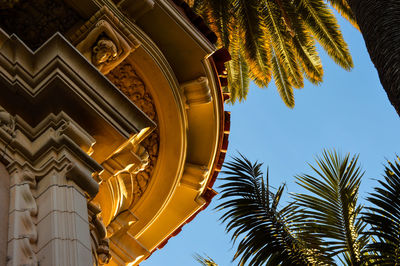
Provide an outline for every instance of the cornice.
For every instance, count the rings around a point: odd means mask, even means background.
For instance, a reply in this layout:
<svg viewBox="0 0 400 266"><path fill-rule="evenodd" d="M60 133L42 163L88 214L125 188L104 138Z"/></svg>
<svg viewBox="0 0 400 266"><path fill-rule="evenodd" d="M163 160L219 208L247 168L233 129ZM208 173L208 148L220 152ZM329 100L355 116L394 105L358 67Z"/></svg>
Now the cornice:
<svg viewBox="0 0 400 266"><path fill-rule="evenodd" d="M5 40L0 45L0 64L1 68L0 77L4 79L9 83L20 89L30 97L31 101L35 101L38 95L49 89L49 84L55 80L59 79L72 90L76 92L83 100L100 114L105 117L110 117L113 126L119 130L120 134L128 138L135 132L139 132L145 128L154 129L155 125L145 114L134 106L129 99L125 96L111 83L102 75L61 35L57 33L34 52L24 45L23 43L17 36L12 35L7 39L7 34L0 29L1 40Z"/></svg>
<svg viewBox="0 0 400 266"><path fill-rule="evenodd" d="M163 0L154 0L157 4L177 22L180 26L183 29L194 39L198 42L201 47L208 53L215 51L215 47L213 43L204 35L200 31L194 24L190 23L186 17L177 9L178 5L174 4L169 1ZM174 0L174 2L180 2L175 0Z"/></svg>

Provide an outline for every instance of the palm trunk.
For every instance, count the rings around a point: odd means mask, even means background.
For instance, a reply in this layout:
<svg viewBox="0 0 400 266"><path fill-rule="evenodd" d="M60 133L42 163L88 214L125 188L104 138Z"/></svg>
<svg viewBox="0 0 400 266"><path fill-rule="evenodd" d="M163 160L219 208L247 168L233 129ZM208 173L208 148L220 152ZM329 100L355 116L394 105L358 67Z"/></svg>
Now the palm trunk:
<svg viewBox="0 0 400 266"><path fill-rule="evenodd" d="M355 16L358 23L372 61L377 69L381 83L387 94L390 101L400 117L400 0L347 0Z"/></svg>

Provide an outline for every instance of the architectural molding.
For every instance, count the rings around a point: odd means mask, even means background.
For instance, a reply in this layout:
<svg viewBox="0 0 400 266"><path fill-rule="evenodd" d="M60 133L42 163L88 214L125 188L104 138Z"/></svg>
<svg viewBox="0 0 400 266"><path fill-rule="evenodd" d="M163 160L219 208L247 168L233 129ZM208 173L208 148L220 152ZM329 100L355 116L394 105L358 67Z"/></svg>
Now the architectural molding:
<svg viewBox="0 0 400 266"><path fill-rule="evenodd" d="M146 13L153 9L154 5L154 0L116 0L117 4L120 9L125 11L126 14L134 21L138 20L138 19Z"/></svg>
<svg viewBox="0 0 400 266"><path fill-rule="evenodd" d="M61 36L57 34L37 51L33 54L16 36L7 36L3 31L0 46L0 81L4 86L4 98L0 100L3 106L0 111L0 147L4 152L2 161L7 161L7 168L11 175L15 173L28 170L33 173L37 187L28 189L15 189L20 195L13 200L23 197L38 205L37 215L26 211L15 212L20 216L11 215L9 236L14 237L9 246L10 265L31 264L42 261L46 265L74 265L91 264L91 249L89 231L79 231L89 227L87 208L70 209L70 205L79 206L96 195L98 191L98 182L92 177L103 171L103 167L97 162L116 163L120 166L112 172L135 174L145 165L148 155L139 143L154 129L155 124L103 76L97 71ZM104 239L100 241L98 249L104 251L106 243ZM16 105L12 105L15 90L19 93ZM49 109L34 109L45 102ZM75 70L81 65L86 65L77 76ZM141 163L137 163L132 156L138 157ZM25 104L27 108L20 108L19 104ZM55 114L51 112L59 109L59 113ZM58 95L53 95L55 87ZM90 109L91 113L81 112ZM106 138L100 137L107 132ZM49 208L52 202L56 205ZM131 184L132 189L138 187ZM61 228L55 229L56 224ZM119 106L118 110L113 106Z"/></svg>
<svg viewBox="0 0 400 266"><path fill-rule="evenodd" d="M0 79L11 85L12 89L18 91L22 97L36 105L46 102L52 103L60 108L72 108L65 105L72 104L75 99L67 97L60 102L56 102L61 98L54 94L53 86L58 86L59 93L69 91L79 96L78 103L98 113L102 120L109 121L107 125L103 123L97 125L112 133L110 126L117 129L119 136L115 135L104 138L96 138L97 145L109 149L101 154L95 150L93 154L94 158L102 157L102 161L129 137L142 131L143 139L155 128L155 124L141 111L137 108L102 75L82 57L72 45L61 35L56 34L33 54L16 36L9 36L0 30L1 39L0 48ZM18 108L21 113L30 112L28 108L20 108L21 99L14 105L4 102L0 104L15 112ZM98 118L84 116L82 108L80 114L75 114L78 110L71 113L73 119L85 123ZM115 140L122 135L125 140L119 143ZM36 120L44 115L39 113ZM78 76L76 69L81 70Z"/></svg>
<svg viewBox="0 0 400 266"><path fill-rule="evenodd" d="M225 81L223 65L226 55L215 51L213 44L198 29L200 24L192 25L193 15L183 2L160 0L91 0L87 1L69 0L55 0L55 5L60 4L60 12L69 7L78 19L65 26L55 26L43 45L29 44L35 51L30 50L16 35L9 35L0 29L0 85L3 89L0 101L0 159L13 177L23 173L31 173L33 183L29 184L20 177L13 193L24 195L26 200L18 202L13 195L11 205L26 215L13 220L12 234L23 244L10 251L10 264L77 265L106 264L111 265L138 264L180 231L182 226L208 205L215 192L212 185L222 165L227 146L228 127L226 121L229 115L223 111L223 99L220 85Z"/></svg>
<svg viewBox="0 0 400 266"><path fill-rule="evenodd" d="M8 250L7 255L8 261L8 265L36 265L38 260L35 251L35 244L37 243L38 233L34 219L38 212L37 204L32 192L36 187L36 182L34 174L30 171L25 169L21 171L16 171L10 175L13 181L10 187L11 201L10 200L9 219L8 242Z"/></svg>

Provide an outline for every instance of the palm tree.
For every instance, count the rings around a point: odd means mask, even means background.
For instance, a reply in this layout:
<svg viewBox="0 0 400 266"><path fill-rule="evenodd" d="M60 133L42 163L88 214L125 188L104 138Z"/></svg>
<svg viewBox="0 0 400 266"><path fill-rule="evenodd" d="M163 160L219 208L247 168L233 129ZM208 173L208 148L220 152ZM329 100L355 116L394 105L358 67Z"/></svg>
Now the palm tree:
<svg viewBox="0 0 400 266"><path fill-rule="evenodd" d="M387 94L390 101L400 116L400 46L398 45L400 42L400 2L396 0L337 0L338 3L345 3L347 2L354 14L365 42L372 61L377 69L381 83Z"/></svg>
<svg viewBox="0 0 400 266"><path fill-rule="evenodd" d="M322 82L323 72L322 65L315 46L316 39L337 64L348 70L354 65L339 28L335 17L324 0L186 0L208 23L218 37L218 45L227 47L233 59L227 64L228 76L228 90L231 94L231 102L239 101L246 98L250 77L259 87L266 87L273 76L279 93L287 106L294 107L293 88L303 88L303 76L316 85ZM328 1L353 23L354 18L350 9L345 1L332 0Z"/></svg>
<svg viewBox="0 0 400 266"><path fill-rule="evenodd" d="M339 260L345 265L400 265L400 164L397 162L386 167L384 181L379 181L382 187L375 190L368 199L371 205L362 214L362 206L357 203L358 191L363 174L357 162L359 157L341 156L334 152L325 151L321 158L317 158L315 167L311 165L314 175L303 174L296 177L297 183L308 192L292 194L295 201L283 207L279 205L284 186L280 186L274 193L269 189L268 170L265 179L261 170L262 164L257 162L253 163L241 155L225 165L221 197L223 201L217 208L225 212L220 219L226 224L226 230L232 233L232 240L239 243L234 259L241 265L334 265ZM208 258L197 257L200 262L215 262Z"/></svg>
<svg viewBox="0 0 400 266"><path fill-rule="evenodd" d="M364 260L365 248L368 241L368 236L363 234L366 224L360 217L360 213L362 209L361 205L357 205L358 192L363 174L357 164L358 156L355 156L350 160L349 154L343 157L334 152L329 152L325 151L322 158L317 159L317 168L310 165L316 175L314 176L304 174L296 177L298 184L309 192L309 194L294 194L294 198L297 206L302 207L300 212L303 216L298 225L306 232L319 238L324 240L323 245L328 251L331 257L340 255L339 259L349 265L361 265Z"/></svg>
<svg viewBox="0 0 400 266"><path fill-rule="evenodd" d="M398 161L393 164L388 161L388 166L385 167L384 181L379 181L381 187L375 188L375 192L370 194L370 197L366 198L373 204L371 207L367 207L368 212L364 213L364 219L371 227L366 233L366 235L373 237L374 241L367 246L367 251L369 251L369 260L372 261L371 265L400 265L400 181L400 165Z"/></svg>
<svg viewBox="0 0 400 266"><path fill-rule="evenodd" d="M297 207L291 204L281 209L278 208L284 186L280 186L275 193L269 191L268 174L265 182L261 170L262 164L257 162L253 164L243 156L239 158L234 158L232 162L226 164L225 177L222 179L226 182L222 185L221 200L226 200L217 207L218 208L226 211L221 218L223 222L227 222L226 228L228 232L233 232L232 239L235 242L240 239L237 251L234 259L240 258L238 264L260 265L269 262L280 262L287 265L309 265L314 261L321 262L321 264L329 264L329 258L319 253L319 249L309 248L304 241L297 237L296 231L293 227L299 219Z"/></svg>
<svg viewBox="0 0 400 266"><path fill-rule="evenodd" d="M234 159L225 165L226 169L221 194L222 203L217 207L225 212L221 218L223 222L227 222L227 231L233 233L232 239L239 242L237 251L234 259L240 258L239 264L259 265L267 263L289 265L333 265L335 256L354 265L361 265L368 237L361 234L366 224L360 219L361 206L357 204L358 189L361 181L362 174L357 166L357 156L350 160L349 155L342 157L335 152L324 152L323 158L317 160L317 167L312 167L317 177L310 175L303 175L297 176L297 182L310 193L306 194L294 194L295 201L279 210L278 205L284 186L279 187L275 194L269 190L268 177L264 181L260 163L252 163L243 156Z"/></svg>

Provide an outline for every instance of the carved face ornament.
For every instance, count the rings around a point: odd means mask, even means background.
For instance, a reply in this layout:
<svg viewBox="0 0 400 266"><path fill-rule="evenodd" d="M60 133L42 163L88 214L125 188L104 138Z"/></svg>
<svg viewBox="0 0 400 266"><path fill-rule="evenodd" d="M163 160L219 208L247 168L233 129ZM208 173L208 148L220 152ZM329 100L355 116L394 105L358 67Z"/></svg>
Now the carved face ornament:
<svg viewBox="0 0 400 266"><path fill-rule="evenodd" d="M97 41L97 42L95 46L93 47L92 52L92 62L96 65L100 65L109 62L114 61L117 57L118 53L117 52L117 48L113 41L109 39L102 38Z"/></svg>

